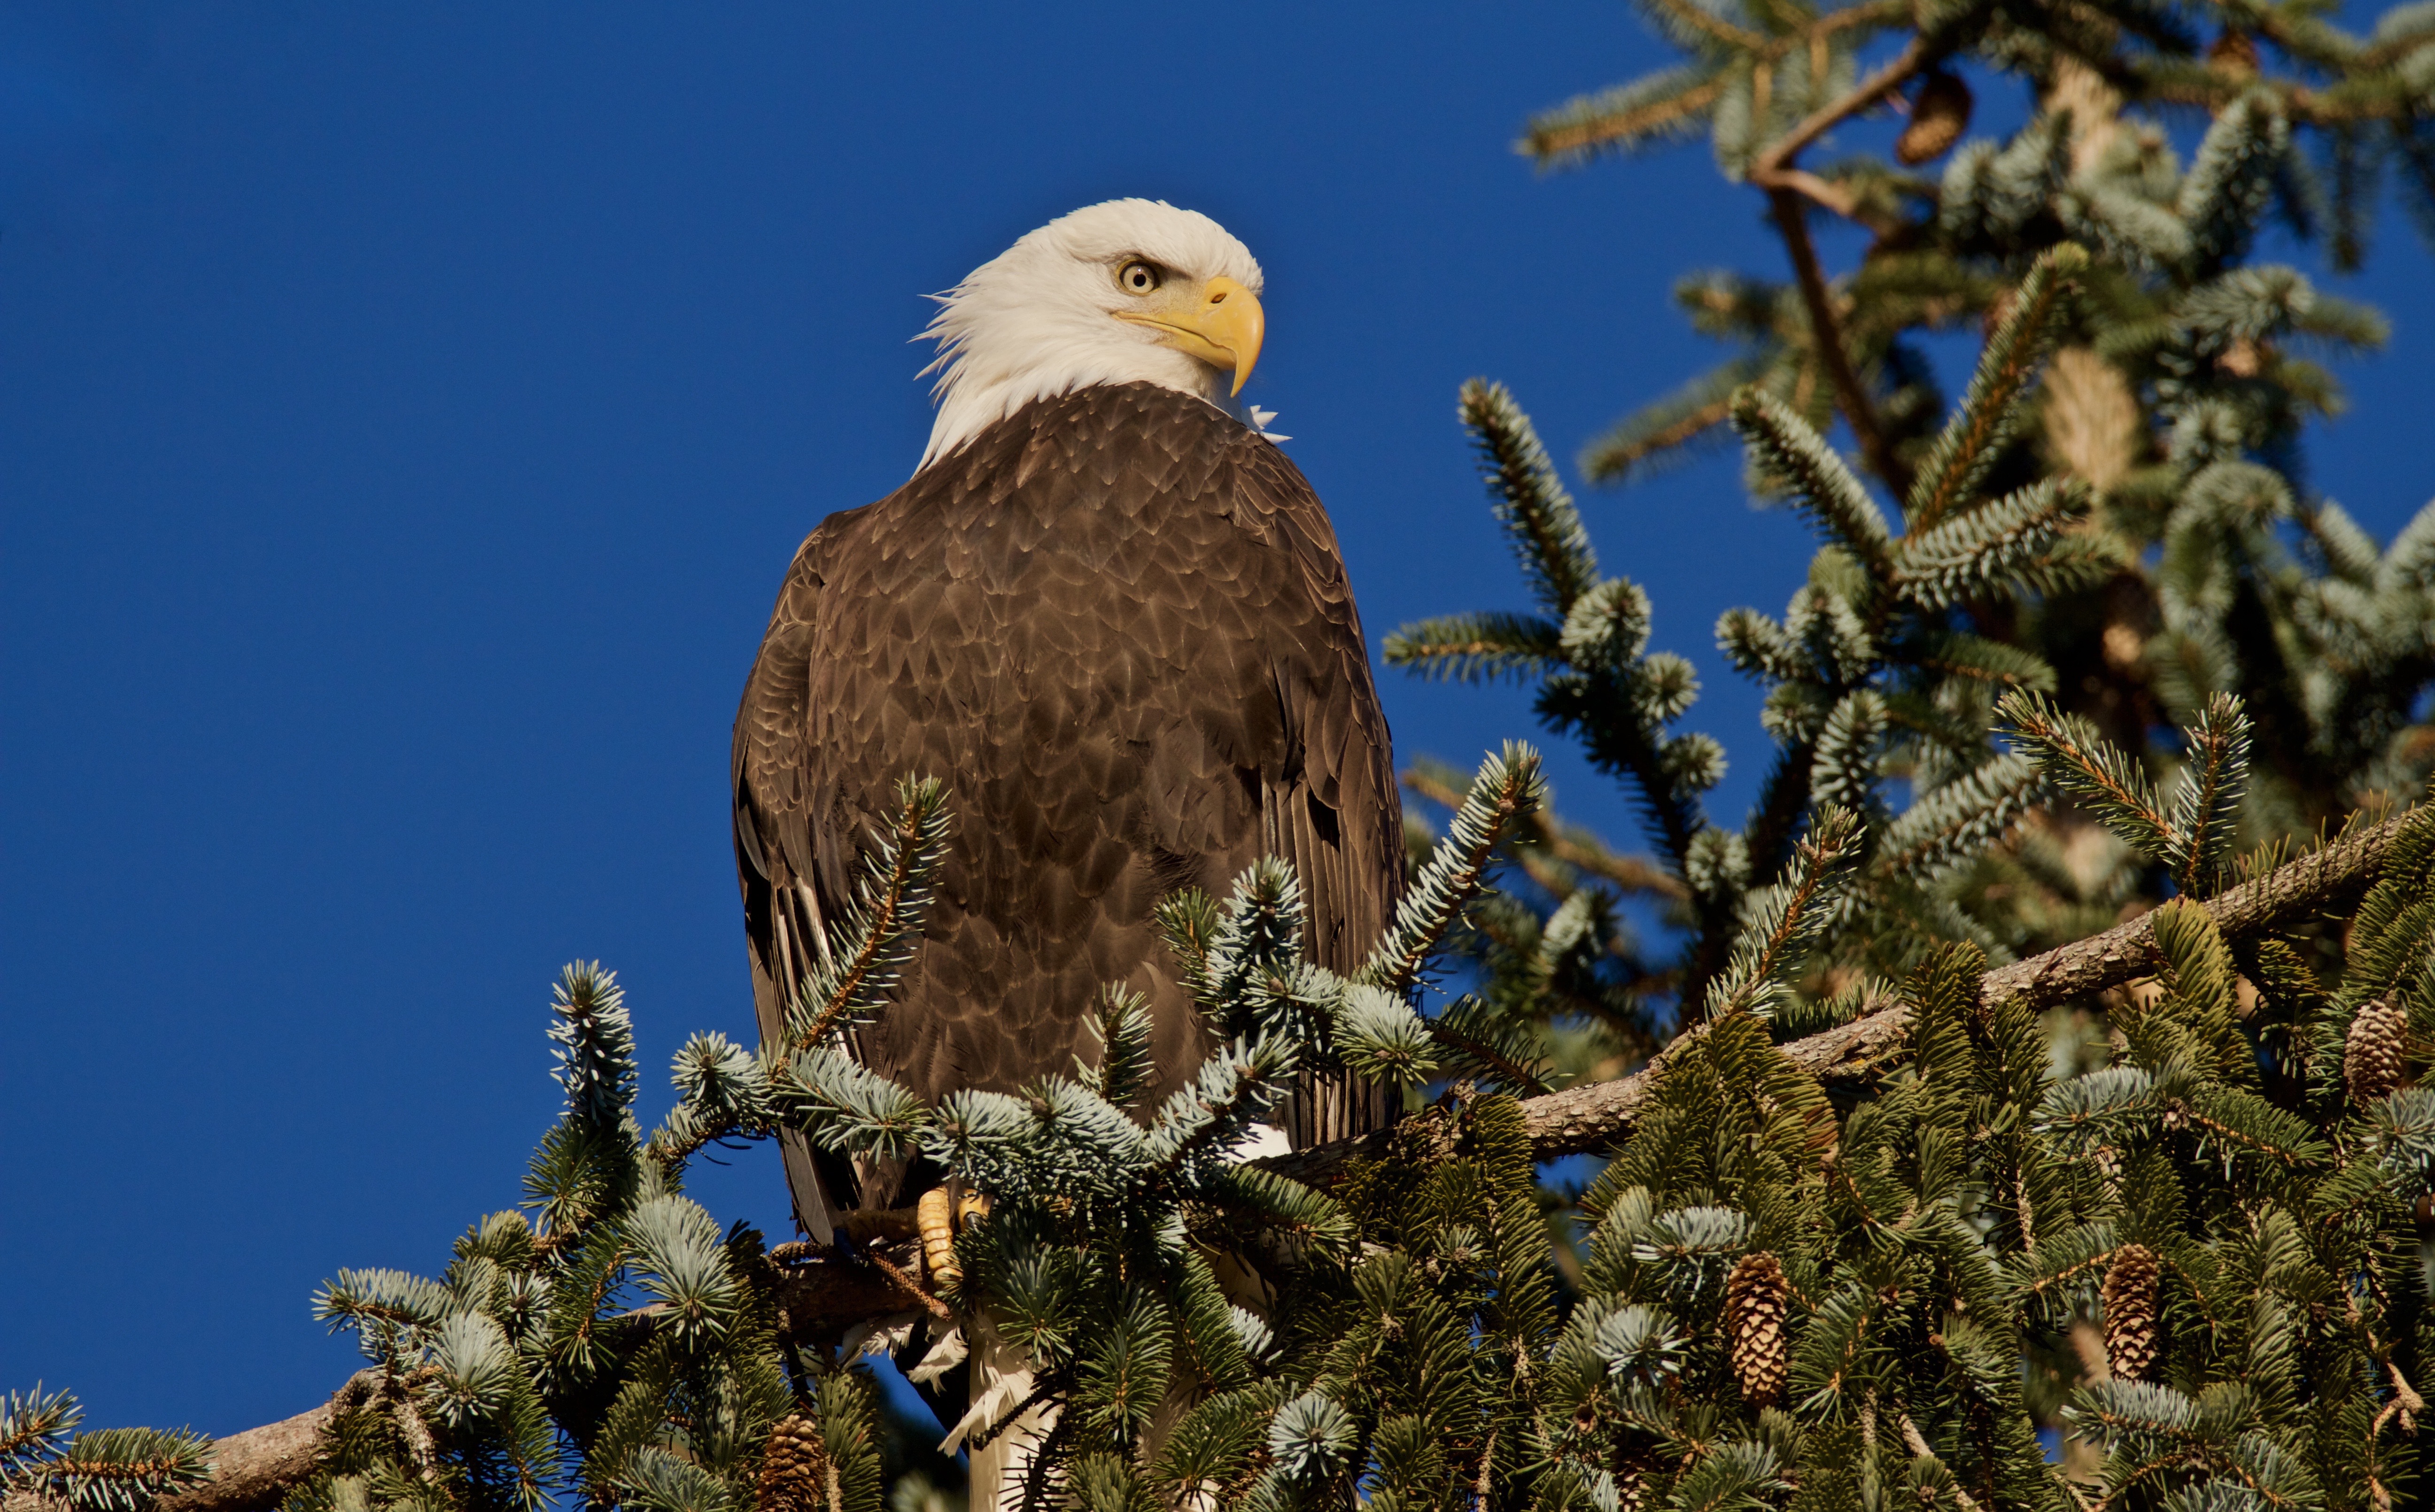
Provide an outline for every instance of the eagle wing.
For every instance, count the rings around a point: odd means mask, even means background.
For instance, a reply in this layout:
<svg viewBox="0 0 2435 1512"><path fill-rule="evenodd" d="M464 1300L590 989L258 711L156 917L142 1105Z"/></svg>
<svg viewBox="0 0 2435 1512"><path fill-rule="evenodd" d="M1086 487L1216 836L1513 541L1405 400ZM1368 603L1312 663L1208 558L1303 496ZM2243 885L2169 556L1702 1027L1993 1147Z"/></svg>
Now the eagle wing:
<svg viewBox="0 0 2435 1512"><path fill-rule="evenodd" d="M1347 576L1324 509L1298 470L1268 441L1198 400L1143 385L1090 388L1027 406L879 503L829 518L803 544L786 579L738 713L734 758L736 844L762 1034L778 1033L783 986L798 980L848 896L858 848L886 817L896 780L912 773L946 781L957 826L923 943L889 1012L855 1035L850 1053L930 1100L965 1087L1007 1091L1095 1054L1083 1017L1102 985L1121 982L1151 999L1157 1097L1183 1084L1208 1051L1207 1037L1150 919L1158 899L1185 886L1220 894L1263 853L1291 862L1304 890L1311 958L1341 971L1356 967L1391 919L1403 876L1400 809L1389 737ZM895 1201L905 1172L839 1164L793 1143L787 1160L800 1219L818 1236L843 1208ZM1297 1145L1363 1131L1390 1114L1386 1093L1343 1078L1316 1078L1288 1105L1286 1131Z"/></svg>

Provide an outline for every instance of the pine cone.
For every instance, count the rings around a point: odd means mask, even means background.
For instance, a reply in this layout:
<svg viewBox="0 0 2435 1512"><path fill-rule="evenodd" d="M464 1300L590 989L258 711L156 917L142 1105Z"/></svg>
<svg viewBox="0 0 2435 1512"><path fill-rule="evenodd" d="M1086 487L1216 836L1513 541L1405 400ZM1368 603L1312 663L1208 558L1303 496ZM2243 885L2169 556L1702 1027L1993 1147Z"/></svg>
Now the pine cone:
<svg viewBox="0 0 2435 1512"><path fill-rule="evenodd" d="M1897 139L1894 150L1897 160L1906 165L1917 165L1931 161L1948 151L1967 129L1973 111L1973 97L1966 84L1959 77L1941 71L1929 73L1913 103L1909 124Z"/></svg>
<svg viewBox="0 0 2435 1512"><path fill-rule="evenodd" d="M2235 77L2252 77L2260 74L2260 56L2254 39L2245 32L2227 30L2208 48L2207 59L2210 67L2222 74Z"/></svg>
<svg viewBox="0 0 2435 1512"><path fill-rule="evenodd" d="M2359 1009L2348 1032L2343 1059L2344 1077L2353 1100L2365 1104L2385 1096L2399 1086L2404 1076L2407 1042L2407 1011L2398 1001L2388 995L2372 1001Z"/></svg>
<svg viewBox="0 0 2435 1512"><path fill-rule="evenodd" d="M2144 434L2142 410L2121 371L2087 346L2067 346L2054 352L2045 378L2044 425L2050 449L2076 473L2099 491L2109 490L2135 467ZM2126 667L2136 668L2139 660L2136 645L2118 659ZM2109 666L2118 660L2109 625L2105 654Z"/></svg>
<svg viewBox="0 0 2435 1512"><path fill-rule="evenodd" d="M2133 1243L2116 1249L2100 1291L2108 1371L2117 1380L2145 1380L2156 1358L2160 1261L2154 1250Z"/></svg>
<svg viewBox="0 0 2435 1512"><path fill-rule="evenodd" d="M1745 1398L1754 1406L1765 1407L1778 1403L1788 1373L1788 1345L1785 1326L1788 1286L1778 1261L1770 1252L1759 1251L1746 1256L1737 1263L1725 1283L1725 1324L1732 1367Z"/></svg>
<svg viewBox="0 0 2435 1512"><path fill-rule="evenodd" d="M1636 1468L1624 1470L1616 1475L1618 1512L1641 1512L1649 1500L1649 1478L1646 1471Z"/></svg>
<svg viewBox="0 0 2435 1512"><path fill-rule="evenodd" d="M825 1447L816 1420L798 1412L779 1420L771 1429L766 1448L755 1497L756 1512L821 1512L826 1503L828 1464Z"/></svg>

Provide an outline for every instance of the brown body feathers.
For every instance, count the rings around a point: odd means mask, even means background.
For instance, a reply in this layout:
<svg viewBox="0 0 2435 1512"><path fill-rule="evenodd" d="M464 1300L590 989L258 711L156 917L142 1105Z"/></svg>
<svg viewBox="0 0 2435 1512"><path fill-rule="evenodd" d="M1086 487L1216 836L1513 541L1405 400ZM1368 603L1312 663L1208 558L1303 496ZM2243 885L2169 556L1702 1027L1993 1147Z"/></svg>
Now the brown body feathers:
<svg viewBox="0 0 2435 1512"><path fill-rule="evenodd" d="M735 835L761 1032L776 1031L782 985L798 980L851 891L857 847L892 809L893 783L909 773L947 782L955 830L922 946L890 1009L848 1046L861 1061L931 1101L963 1088L1010 1091L1094 1052L1082 1017L1102 984L1121 981L1152 999L1158 1098L1179 1087L1207 1052L1206 1037L1150 919L1162 896L1191 886L1220 896L1263 853L1292 863L1307 906L1312 959L1339 971L1355 966L1391 919L1402 878L1401 818L1390 745L1350 588L1325 511L1299 472L1271 443L1199 399L1135 383L1086 388L1028 405L875 504L829 517L803 544L785 583L739 711L734 747ZM819 1238L836 1211L910 1201L902 1172L847 1168L792 1144L788 1163L800 1219ZM1297 1144L1366 1130L1387 1113L1376 1091L1331 1082L1296 1100L1287 1131Z"/></svg>

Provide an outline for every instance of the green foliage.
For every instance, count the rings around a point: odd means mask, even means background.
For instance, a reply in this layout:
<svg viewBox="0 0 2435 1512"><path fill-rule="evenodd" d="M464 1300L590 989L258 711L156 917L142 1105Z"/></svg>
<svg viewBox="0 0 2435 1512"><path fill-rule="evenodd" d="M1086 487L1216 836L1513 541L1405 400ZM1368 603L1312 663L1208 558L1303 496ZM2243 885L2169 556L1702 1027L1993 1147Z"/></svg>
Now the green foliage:
<svg viewBox="0 0 2435 1512"><path fill-rule="evenodd" d="M1496 507L1547 615L1422 625L1389 638L1388 660L1426 672L1534 667L1542 717L1631 785L1684 905L1677 919L1690 935L1678 971L1647 986L1687 1005L1743 991L1742 945L1797 852L1803 829L1829 804L1852 816L1835 822L1834 851L1858 873L1844 907L1806 924L1828 956L1897 971L1915 955L1918 932L1999 946L1958 903L1975 862L2020 821L2041 794L2031 767L1988 749L1984 731L1999 693L2055 684L2054 669L2032 650L1975 636L1951 623L1956 603L2036 596L2093 580L2114 562L2072 526L2085 507L2081 490L2046 482L1995 497L1981 489L1992 455L2012 431L2033 367L2070 301L2071 271L2086 263L2074 248L2040 259L1921 477L1913 512L1939 522L1897 536L1865 485L1801 416L1760 388L1743 389L1731 405L1759 479L1798 505L1826 538L1809 579L1780 619L1738 609L1718 622L1718 645L1736 667L1769 686L1768 723L1780 747L1758 808L1738 833L1716 826L1702 801L1723 771L1722 748L1707 736L1668 730L1696 697L1697 682L1682 658L1648 651L1649 602L1629 580L1601 577L1571 504L1543 468L1502 461L1545 456L1527 418L1494 386L1467 386L1463 404ZM1504 989L1485 997L1504 1018L1474 1032L1493 1038L1524 1023L1549 1033L1563 1005L1511 987L1511 965L1494 960ZM1908 779L1909 805L1897 814L1888 794L1892 778ZM1572 901L1568 888L1551 902L1550 925ZM1468 635L1462 662L1444 653Z"/></svg>
<svg viewBox="0 0 2435 1512"><path fill-rule="evenodd" d="M1477 889L1505 827L1529 816L1543 790L1534 753L1513 746L1484 763L1454 827L1362 971L1345 979L1303 959L1302 894L1290 868L1269 860L1246 871L1224 904L1188 894L1168 900L1160 917L1217 1043L1189 1087L1153 1104L1148 1005L1112 986L1093 1012L1098 1058L1011 1094L967 1090L932 1108L845 1057L838 1037L876 1015L920 935L923 907L945 849L946 794L935 782L902 784L897 817L869 854L857 904L826 941L788 1013L789 1040L751 1055L717 1036L692 1037L674 1060L679 1105L648 1139L631 1112L637 1083L631 1019L613 973L579 962L557 986L551 1031L566 1110L533 1156L525 1211L492 1213L468 1229L438 1279L388 1270L343 1270L315 1297L318 1315L357 1336L382 1384L341 1400L320 1470L288 1498L292 1512L486 1512L566 1499L673 1512L876 1512L885 1499L888 1434L860 1354L903 1349L916 1378L935 1383L976 1352L967 1325L1012 1351L1019 1369L968 1366L970 1409L953 1440L1027 1436L1028 1492L1132 1507L1157 1485L1159 1443L1231 1463L1254 1452L1281 1455L1265 1494L1288 1499L1343 1470L1356 1425L1321 1395L1280 1417L1277 1334L1220 1280L1231 1246L1338 1273L1349 1304L1359 1219L1328 1196L1243 1162L1236 1149L1308 1071L1344 1071L1410 1084L1435 1074L1441 1051L1410 1004L1439 936ZM750 1226L723 1228L681 1189L687 1161L711 1143L765 1140L785 1127L850 1156L923 1155L992 1205L955 1243L960 1272L941 1285L958 1321L876 1318L837 1339L788 1322L786 1298L804 1263L854 1265L860 1250L767 1249ZM198 1477L209 1446L167 1435L90 1435L68 1441L73 1401L39 1394L9 1400L0 1441L10 1484L54 1489L95 1512L130 1512L146 1496ZM1550 1305L1527 1146L1508 1113L1497 1172L1507 1202L1494 1263L1530 1275L1517 1294L1541 1317ZM821 1449L809 1489L772 1487L801 1463L772 1470L772 1430L794 1418L813 1423ZM1218 1412L1179 1427L1176 1414L1203 1400L1259 1404L1256 1433ZM945 1466L895 1484L935 1500ZM1045 1404L1045 1432L1017 1420Z"/></svg>
<svg viewBox="0 0 2435 1512"><path fill-rule="evenodd" d="M1521 150L1552 169L1704 133L1723 172L1767 192L1796 279L1701 271L1677 285L1684 312L1729 354L1582 450L1588 478L1620 484L1735 436L1753 495L1804 515L1821 546L1782 616L1737 608L1714 631L1727 663L1762 685L1770 756L1753 810L1733 828L1707 812L1724 747L1684 726L1699 689L1687 662L1650 647L1655 607L1630 580L1601 576L1589 527L1512 395L1475 381L1459 406L1531 604L1430 620L1390 638L1389 660L1425 676L1528 684L1543 722L1622 783L1647 821L1645 859L1548 816L1504 842L1512 885L1453 936L1476 974L1453 1017L1509 1069L1471 1068L1523 1092L1659 1067L1653 1096L1589 1189L1542 1188L1566 1287L1546 1468L1529 1493L1550 1506L2392 1507L2418 1489L2426 1286L2412 1213L2435 1170L2435 1105L2415 1086L2435 1039L2426 817L2412 818L2348 928L2226 942L2199 901L2263 873L2310 835L2406 802L2433 767L2434 506L2386 544L2305 485L2302 437L2340 397L2319 358L2379 345L2384 322L2251 255L2270 215L2355 265L2387 168L2434 228L2435 10L2404 5L2359 39L2309 5L1851 5L1830 9L1649 0L1640 8L1681 61L1533 120ZM2155 981L2041 1013L1978 999L1980 969L2085 937L2159 902ZM2148 1380L2107 1379L2100 1291L2117 1252L2135 1244L2162 1258ZM1774 1047L1903 1004L1912 1030L1894 1071L1820 1086ZM1764 1250L1784 1276L1782 1391L1741 1366L1725 1293L1733 1268ZM1890 98L1914 112L1899 163L1863 153L1803 171L1801 154ZM2028 85L2038 110L2009 140L1969 140L1967 81ZM1972 323L1986 341L1958 404L1939 393L1919 339ZM1820 271L1809 223L1822 213L1871 233L1856 268ZM2387 1091L2344 1064L2398 1035L2409 1073ZM2185 165L2158 120L2196 106L2210 118ZM1421 762L1407 785L1442 804L1453 785ZM2065 1435L2067 1470L2047 1465L2037 1430Z"/></svg>
<svg viewBox="0 0 2435 1512"><path fill-rule="evenodd" d="M2435 677L2435 505L2385 545L2305 485L2303 430L2340 400L2320 359L2381 344L2383 320L2250 253L2271 216L2353 264L2388 168L2435 228L2435 26L2407 5L2356 38L2309 5L2157 7L2104 0L2068 13L1978 1L1822 8L1648 0L1639 9L1680 62L1534 119L1520 150L1551 170L1702 133L1725 174L1768 192L1795 269L1818 259L1809 222L1823 215L1872 233L1856 268L1815 288L1734 270L1692 273L1676 291L1695 327L1732 348L1722 364L1589 443L1580 463L1593 482L1621 482L1735 436L1755 497L1801 511L1822 538L1808 575L1780 615L1736 608L1714 629L1726 663L1761 685L1770 750L1755 806L1736 823L1708 812L1726 749L1687 724L1699 687L1688 662L1650 646L1655 608L1636 584L1602 575L1588 522L1512 394L1485 380L1464 386L1459 409L1532 605L1427 620L1389 637L1388 660L1427 677L1515 679L1536 689L1540 719L1621 782L1645 817L1650 855L1632 858L1551 820L1631 885L1559 865L1525 832L1504 852L1527 879L1455 937L1480 975L1464 1031L1538 1086L1623 1073L1701 1013L1761 899L1828 806L1859 816L1854 883L1782 1011L1806 1022L1855 980L1899 975L1938 941L1972 942L2000 961L2083 936L2138 901L2219 889L2237 850L2306 833L2420 787L2435 762L2424 695ZM1889 103L1914 114L1897 163L1859 150L1804 171L1812 144ZM1948 406L1919 341L1970 324L1986 337L1967 387ZM2018 85L2038 108L2008 140L1969 137L1969 90ZM2208 114L2189 161L2177 159L2163 123ZM2105 754L2100 767L2060 758L2058 741ZM2015 726L2023 756L1989 743L1996 723ZM1446 784L1415 768L1415 792L1442 795Z"/></svg>
<svg viewBox="0 0 2435 1512"><path fill-rule="evenodd" d="M212 1439L192 1431L123 1428L78 1432L83 1413L73 1392L45 1392L38 1383L30 1391L0 1393L0 1497L41 1496L80 1512L137 1512L158 1498L210 1479L216 1452Z"/></svg>

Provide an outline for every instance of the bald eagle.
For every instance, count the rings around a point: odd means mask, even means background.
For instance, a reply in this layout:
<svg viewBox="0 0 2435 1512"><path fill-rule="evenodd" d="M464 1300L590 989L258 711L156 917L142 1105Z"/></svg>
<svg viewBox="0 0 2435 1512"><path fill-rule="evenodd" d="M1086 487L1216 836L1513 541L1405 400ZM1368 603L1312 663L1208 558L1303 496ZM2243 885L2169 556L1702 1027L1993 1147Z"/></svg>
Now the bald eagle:
<svg viewBox="0 0 2435 1512"><path fill-rule="evenodd" d="M922 943L887 1014L855 1032L849 1053L931 1102L963 1088L1010 1091L1097 1054L1086 1012L1102 985L1122 983L1151 1000L1158 1102L1184 1081L1211 1048L1194 1005L1156 936L1152 907L1177 889L1224 890L1263 854L1290 862L1306 897L1309 958L1349 973L1391 920L1403 876L1400 808L1389 740L1347 576L1326 511L1297 467L1232 407L1263 345L1262 272L1247 249L1206 215L1131 198L1083 208L1026 235L946 293L925 335L938 342L935 426L915 473L886 499L827 517L796 553L744 693L733 740L734 836L761 1035L781 1036L784 1004L851 897L859 847L886 824L901 777L934 776L949 784L957 829ZM934 1174L815 1152L796 1137L785 1148L798 1223L823 1243L848 1210L903 1206ZM1387 1094L1345 1077L1309 1079L1281 1115L1295 1146L1377 1127Z"/></svg>

